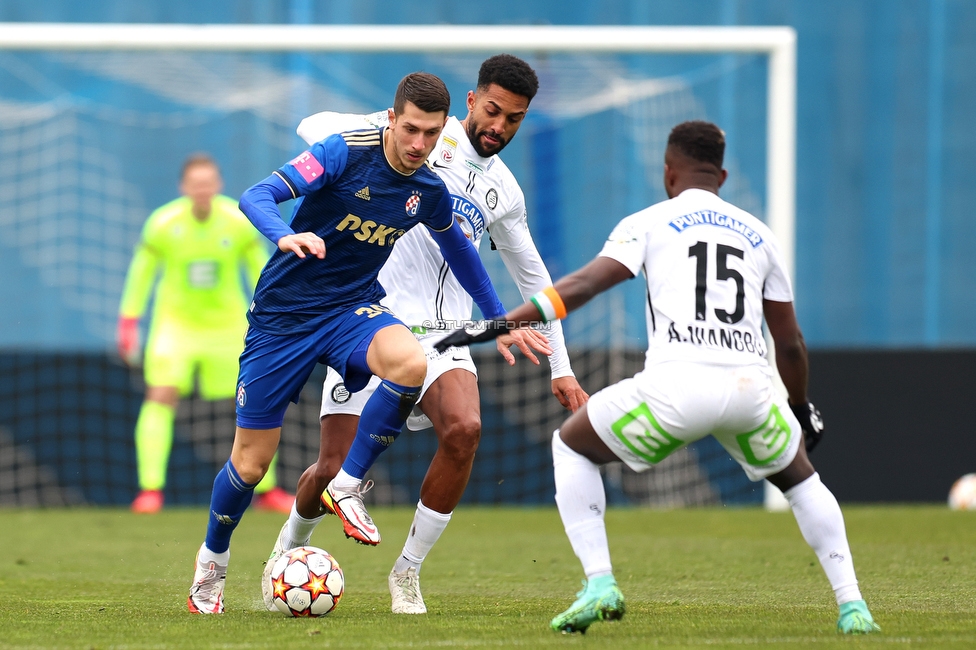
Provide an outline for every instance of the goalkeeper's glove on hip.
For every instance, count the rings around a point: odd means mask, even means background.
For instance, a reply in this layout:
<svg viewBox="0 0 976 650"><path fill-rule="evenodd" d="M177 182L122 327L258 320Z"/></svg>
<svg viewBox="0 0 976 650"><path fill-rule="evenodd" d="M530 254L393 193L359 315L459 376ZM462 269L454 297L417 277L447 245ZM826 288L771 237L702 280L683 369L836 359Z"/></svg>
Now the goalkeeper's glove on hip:
<svg viewBox="0 0 976 650"><path fill-rule="evenodd" d="M822 438L824 431L824 424L822 416L819 410L810 402L799 404L790 404L790 408L799 422L804 435L806 451L809 453L815 448Z"/></svg>

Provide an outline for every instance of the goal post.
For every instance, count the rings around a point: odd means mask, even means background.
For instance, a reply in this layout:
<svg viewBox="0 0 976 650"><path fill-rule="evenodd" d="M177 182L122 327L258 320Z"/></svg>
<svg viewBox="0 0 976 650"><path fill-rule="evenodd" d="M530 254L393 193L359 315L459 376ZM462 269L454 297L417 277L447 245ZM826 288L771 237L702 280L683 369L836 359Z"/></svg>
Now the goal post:
<svg viewBox="0 0 976 650"><path fill-rule="evenodd" d="M779 240L790 275L794 275L795 244L796 70L796 33L791 27L685 26L386 25L216 25L41 23L0 23L0 52L144 52L249 53L412 53L450 56L454 54L512 52L518 54L756 54L768 57L766 76L765 183L764 218ZM17 198L0 199L0 213ZM28 138L20 138L24 148L30 146ZM767 492L766 505L776 503ZM118 298L101 296L105 303ZM43 137L63 137L57 133ZM610 369L611 376L621 368Z"/></svg>

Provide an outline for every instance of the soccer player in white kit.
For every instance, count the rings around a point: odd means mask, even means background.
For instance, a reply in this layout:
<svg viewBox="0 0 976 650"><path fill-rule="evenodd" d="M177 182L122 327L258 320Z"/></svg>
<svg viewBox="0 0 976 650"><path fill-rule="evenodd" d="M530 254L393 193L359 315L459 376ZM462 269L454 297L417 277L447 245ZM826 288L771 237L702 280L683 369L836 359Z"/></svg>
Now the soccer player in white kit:
<svg viewBox="0 0 976 650"><path fill-rule="evenodd" d="M481 341L533 321L557 319L611 287L644 271L647 284L648 348L644 371L598 392L554 433L552 442L557 505L568 537L586 575L585 587L571 607L551 621L553 630L582 633L596 620L618 620L625 612L624 598L613 576L604 521L606 497L598 466L620 459L637 472L657 463L682 446L712 434L755 482L765 478L785 493L805 540L816 554L833 589L840 612L837 627L842 633L866 633L879 631L859 591L840 507L806 456L822 435L822 419L807 397L808 366L806 348L794 313L792 288L773 234L760 220L719 198L718 192L728 173L723 168L725 134L712 123L692 120L672 129L665 154L664 183L669 199L627 217L616 226L598 257L507 314L504 321L488 321L485 328L458 331L436 344L435 348ZM776 392L762 333L763 316L774 342L777 368L788 392L789 402Z"/></svg>
<svg viewBox="0 0 976 650"><path fill-rule="evenodd" d="M433 351L433 343L472 318L472 300L446 265L435 241L416 227L400 238L378 278L388 295L381 301L412 329L427 351L427 373L416 412L406 424L416 431L433 425L439 445L421 488L420 500L405 545L388 578L394 613L421 614L426 612L419 581L420 565L445 528L467 485L481 433L480 406L476 368L467 347L454 347L441 352ZM476 247L487 232L525 298L551 284L551 279L528 230L524 195L512 173L496 154L514 137L537 90L539 81L531 67L519 58L504 53L487 59L480 68L477 90L468 92L466 119L450 118L427 163L443 180L451 195L455 218ZM267 566L284 550L307 543L316 524L328 510L319 500L337 473L354 436L360 412L379 382L371 382L366 389L350 395L338 374L330 370L323 387L321 419L321 455L299 480L295 506L280 534ZM588 398L573 374L558 320L542 330L551 343L550 363L553 393L566 408L576 411ZM387 111L366 115L319 113L303 120L297 131L309 144L337 132L385 125ZM505 339L498 349L511 365L515 360L508 348L513 342ZM535 359L524 342L516 341L523 353ZM269 591L265 589L266 604L273 610Z"/></svg>

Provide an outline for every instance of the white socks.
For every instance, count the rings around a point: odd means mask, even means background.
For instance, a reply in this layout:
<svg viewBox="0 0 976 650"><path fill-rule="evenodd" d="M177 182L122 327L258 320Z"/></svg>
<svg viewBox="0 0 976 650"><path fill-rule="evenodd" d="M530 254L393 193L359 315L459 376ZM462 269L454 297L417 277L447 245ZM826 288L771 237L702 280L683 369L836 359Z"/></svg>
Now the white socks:
<svg viewBox="0 0 976 650"><path fill-rule="evenodd" d="M814 551L833 589L838 604L861 599L847 537L843 516L836 498L821 482L817 472L813 475L784 493L791 507L803 537Z"/></svg>
<svg viewBox="0 0 976 650"><path fill-rule="evenodd" d="M350 475L341 468L332 481L333 486L344 491L354 491L358 490L362 483L362 479L357 478Z"/></svg>
<svg viewBox="0 0 976 650"><path fill-rule="evenodd" d="M218 565L227 566L229 562L230 552L229 547L228 550L222 553L215 553L208 548L204 542L199 549L197 559L199 563L207 564L212 562Z"/></svg>
<svg viewBox="0 0 976 650"><path fill-rule="evenodd" d="M290 549L300 546L307 545L315 528L325 516L324 514L311 519L304 518L297 511L297 506L293 503L292 507L285 530L284 549Z"/></svg>
<svg viewBox="0 0 976 650"><path fill-rule="evenodd" d="M452 513L445 514L434 511L418 502L413 522L401 554L394 566L394 572L403 573L409 568L414 568L419 574L422 563L433 546L439 538L451 519Z"/></svg>
<svg viewBox="0 0 976 650"><path fill-rule="evenodd" d="M555 499L567 535L588 579L613 572L612 568L604 520L606 505L605 490L599 467L591 461L568 447L561 439L558 428L553 434L552 449L556 492Z"/></svg>

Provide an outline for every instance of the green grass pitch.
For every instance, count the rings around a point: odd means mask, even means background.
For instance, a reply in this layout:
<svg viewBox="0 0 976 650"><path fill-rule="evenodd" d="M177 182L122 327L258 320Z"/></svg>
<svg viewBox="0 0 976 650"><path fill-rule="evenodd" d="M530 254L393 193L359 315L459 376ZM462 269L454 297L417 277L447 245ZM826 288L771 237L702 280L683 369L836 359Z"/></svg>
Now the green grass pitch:
<svg viewBox="0 0 976 650"><path fill-rule="evenodd" d="M0 648L226 648L824 648L976 648L976 513L951 512L942 506L845 507L846 520L862 590L883 633L856 639L835 634L836 606L821 568L801 538L791 514L732 508L687 510L610 509L607 520L616 576L627 598L628 612L620 623L594 625L585 636L556 634L548 629L549 619L572 602L582 576L554 508L461 508L423 568L422 583L429 615L409 617L390 614L386 578L405 537L413 510L402 508L373 510L385 542L371 549L344 539L336 518L326 518L311 542L335 554L346 575L346 594L333 614L319 619L292 619L262 610L259 581L263 565L284 517L250 511L234 536L223 616L191 616L185 606L194 555L206 528L204 509L170 509L157 516L137 516L120 509L0 510Z"/></svg>

